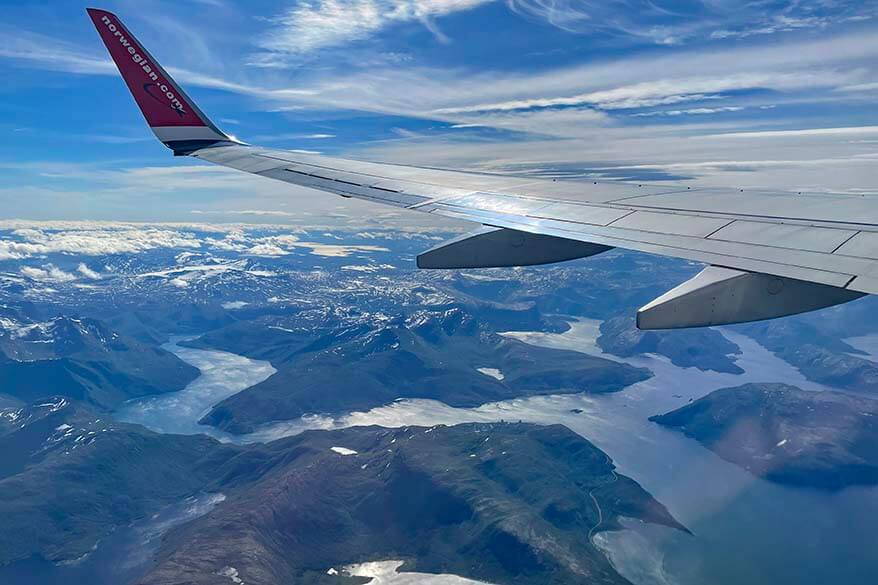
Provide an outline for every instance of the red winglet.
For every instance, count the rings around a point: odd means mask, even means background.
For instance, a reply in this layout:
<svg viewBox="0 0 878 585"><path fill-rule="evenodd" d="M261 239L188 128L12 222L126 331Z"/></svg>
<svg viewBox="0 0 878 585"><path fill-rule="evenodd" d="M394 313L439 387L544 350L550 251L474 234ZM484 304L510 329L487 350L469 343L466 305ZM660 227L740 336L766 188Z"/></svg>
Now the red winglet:
<svg viewBox="0 0 878 585"><path fill-rule="evenodd" d="M87 11L130 91L149 125L160 139L167 144L198 141L229 140L227 136L214 126L160 65L113 13L91 8Z"/></svg>

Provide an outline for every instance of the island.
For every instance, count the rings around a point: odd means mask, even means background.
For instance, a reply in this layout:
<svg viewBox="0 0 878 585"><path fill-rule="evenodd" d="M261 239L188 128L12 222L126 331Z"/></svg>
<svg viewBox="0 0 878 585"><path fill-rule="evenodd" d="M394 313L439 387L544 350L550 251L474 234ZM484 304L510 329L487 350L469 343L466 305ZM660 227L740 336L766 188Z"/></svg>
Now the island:
<svg viewBox="0 0 878 585"><path fill-rule="evenodd" d="M878 401L839 392L809 392L786 384L747 384L741 386L717 390L679 409L650 419L658 424L679 430L715 452L721 457L746 469L756 476L781 484L835 490L857 485L878 485Z"/></svg>

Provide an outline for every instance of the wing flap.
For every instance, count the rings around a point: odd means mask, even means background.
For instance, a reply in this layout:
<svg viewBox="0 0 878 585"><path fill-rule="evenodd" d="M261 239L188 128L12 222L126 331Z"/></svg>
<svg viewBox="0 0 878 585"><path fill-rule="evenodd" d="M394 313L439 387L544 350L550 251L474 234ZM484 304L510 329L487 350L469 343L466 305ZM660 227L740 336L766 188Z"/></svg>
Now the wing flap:
<svg viewBox="0 0 878 585"><path fill-rule="evenodd" d="M679 214L642 211L633 212L608 225L624 229L674 235L699 237L704 238L719 230L732 221L724 218L713 218Z"/></svg>
<svg viewBox="0 0 878 585"><path fill-rule="evenodd" d="M878 232L867 232L863 231L856 234L838 248L834 253L837 255L874 259L878 260Z"/></svg>
<svg viewBox="0 0 878 585"><path fill-rule="evenodd" d="M784 224L777 224L762 222L736 220L711 235L710 239L809 251L831 253L857 234L855 230Z"/></svg>
<svg viewBox="0 0 878 585"><path fill-rule="evenodd" d="M826 225L836 224L840 227L864 226L878 229L878 207L874 197L866 195L826 194L803 194L763 191L744 191L732 189L711 188L651 196L625 202L636 208L697 214L706 214L774 222L798 222L807 224Z"/></svg>
<svg viewBox="0 0 878 585"><path fill-rule="evenodd" d="M634 212L628 209L577 204L563 203L552 203L530 215L538 219L552 219L590 225L606 226Z"/></svg>

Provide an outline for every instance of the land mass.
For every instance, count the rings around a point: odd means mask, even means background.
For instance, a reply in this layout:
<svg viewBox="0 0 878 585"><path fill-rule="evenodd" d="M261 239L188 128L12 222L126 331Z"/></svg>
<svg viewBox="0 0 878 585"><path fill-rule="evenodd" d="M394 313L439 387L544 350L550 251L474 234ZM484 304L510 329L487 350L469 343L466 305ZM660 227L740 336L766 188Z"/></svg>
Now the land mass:
<svg viewBox="0 0 878 585"><path fill-rule="evenodd" d="M61 395L105 411L112 410L128 399L181 390L199 375L198 370L156 345L143 342L116 332L99 320L61 316L44 321L6 324L0 332L0 392L26 403L51 395Z"/></svg>
<svg viewBox="0 0 878 585"><path fill-rule="evenodd" d="M596 532L618 529L620 515L686 530L633 480L617 473L608 457L586 440L562 426L541 427L527 424L471 424L448 427L391 429L368 427L328 432L314 431L274 444L262 467L270 470L261 480L231 496L212 512L167 536L162 562L142 582L157 585L185 582L195 585L214 583L218 572L230 566L249 585L281 583L339 583L339 578L326 574L349 564L386 559L405 560L403 571L453 574L494 583L550 584L579 582L626 583L589 539Z"/></svg>
<svg viewBox="0 0 878 585"><path fill-rule="evenodd" d="M477 319L457 307L446 311L425 311L375 327L371 325L343 326L315 338L313 325L307 324L268 328L245 322L207 335L191 344L227 350L270 361L278 371L270 378L217 404L200 422L237 434L247 434L266 422L299 418L308 414L337 415L383 406L399 398L435 399L456 407L473 407L488 403L530 395L586 392L591 393L617 392L652 375L648 370L572 351L538 347L496 334L480 325Z"/></svg>
<svg viewBox="0 0 878 585"><path fill-rule="evenodd" d="M662 425L680 430L727 460L746 469L755 475L777 483L834 490L856 485L878 485L878 401L837 392L809 392L784 384L747 384L739 387L720 389L679 409L650 419Z"/></svg>
<svg viewBox="0 0 878 585"><path fill-rule="evenodd" d="M633 315L625 315L611 318L601 323L597 344L606 352L623 358L652 352L669 358L674 365L734 374L740 374L745 371L734 362L734 356L741 353L740 348L714 329L695 329L666 332L637 330Z"/></svg>
<svg viewBox="0 0 878 585"><path fill-rule="evenodd" d="M5 521L0 536L0 566L39 558L58 564L82 558L121 527L146 521L169 505L200 494L224 494L206 514L165 534L158 556L144 568L137 582L147 584L214 584L231 570L247 584L363 582L352 578L327 574L329 569L367 561L394 559L406 561L403 570L455 574L496 583L535 584L582 582L626 583L590 539L596 532L620 529L619 517L628 517L685 530L666 509L631 479L616 472L612 461L591 443L564 427L523 424L476 424L396 429L363 427L332 431L313 431L271 443L242 446L222 444L204 436L159 435L139 427L104 421L85 408L60 397L34 405L0 412L0 419L15 420L0 433L0 448L19 457L5 460L0 475L0 513Z"/></svg>
<svg viewBox="0 0 878 585"><path fill-rule="evenodd" d="M744 325L736 327L743 333L751 337L782 359L794 366L809 380L842 389L878 396L878 364L868 359L863 352L853 347L837 336L828 334L802 317Z"/></svg>

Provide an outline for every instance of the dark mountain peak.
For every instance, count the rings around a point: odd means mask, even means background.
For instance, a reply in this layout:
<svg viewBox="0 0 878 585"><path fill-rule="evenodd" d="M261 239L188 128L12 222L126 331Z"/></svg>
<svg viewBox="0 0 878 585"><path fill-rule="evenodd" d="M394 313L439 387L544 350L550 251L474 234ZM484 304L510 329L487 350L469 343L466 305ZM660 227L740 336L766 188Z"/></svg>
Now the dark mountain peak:
<svg viewBox="0 0 878 585"><path fill-rule="evenodd" d="M68 316L59 316L48 320L7 327L2 340L2 350L9 358L19 361L30 361L61 358L86 353L106 353L115 349L123 349L127 346L121 342L120 336L98 320L89 318L79 318Z"/></svg>
<svg viewBox="0 0 878 585"><path fill-rule="evenodd" d="M446 310L438 311L419 311L410 316L406 322L406 327L419 336L431 342L435 343L446 337L458 335L468 336L475 335L478 331L478 323L470 314L459 307L455 307Z"/></svg>
<svg viewBox="0 0 878 585"><path fill-rule="evenodd" d="M362 339L362 351L367 354L395 350L399 348L401 343L401 337L398 329L391 327L383 327L366 334Z"/></svg>
<svg viewBox="0 0 878 585"><path fill-rule="evenodd" d="M80 408L67 398L60 396L51 396L21 407L9 407L0 409L0 435L21 430L34 423L53 415L57 418L64 418L75 415Z"/></svg>
<svg viewBox="0 0 878 585"><path fill-rule="evenodd" d="M44 396L57 394L110 410L128 398L179 390L196 377L199 371L172 354L150 343L145 343L118 334L98 319L63 316L18 326L0 335L0 392L26 402L31 402Z"/></svg>
<svg viewBox="0 0 878 585"><path fill-rule="evenodd" d="M60 355L68 355L87 348L102 351L109 351L112 345L119 341L119 335L99 321L89 318L77 318L65 316L60 316L50 321L45 330L47 337L54 341L56 352Z"/></svg>
<svg viewBox="0 0 878 585"><path fill-rule="evenodd" d="M58 451L69 452L91 444L101 429L101 421L92 411L62 396L51 396L17 409L0 409L0 446L5 454L0 463L0 479L20 472L27 466L40 462Z"/></svg>

